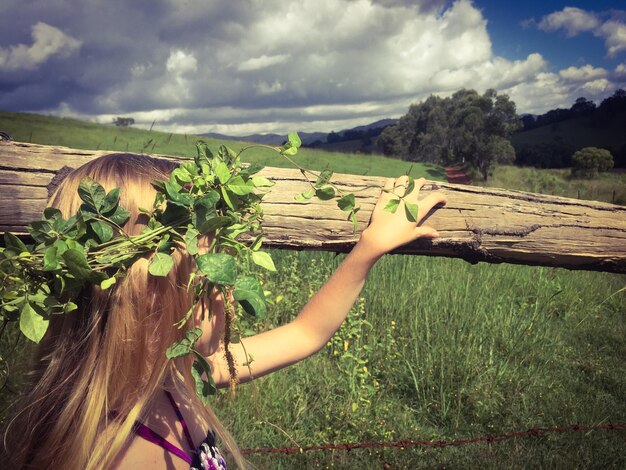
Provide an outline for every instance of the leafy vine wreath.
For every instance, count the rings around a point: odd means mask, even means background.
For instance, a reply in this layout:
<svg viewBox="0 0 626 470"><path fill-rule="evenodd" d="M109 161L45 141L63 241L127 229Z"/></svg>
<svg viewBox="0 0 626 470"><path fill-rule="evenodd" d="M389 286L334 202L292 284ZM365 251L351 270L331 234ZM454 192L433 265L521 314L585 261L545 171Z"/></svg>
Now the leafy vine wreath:
<svg viewBox="0 0 626 470"><path fill-rule="evenodd" d="M270 254L262 250L263 236L261 199L274 183L258 174L263 166L241 164L241 153L258 145L251 145L237 152L223 145L214 155L204 141L198 141L195 159L180 164L171 172L169 180L152 182L157 192L152 208L139 208L148 218L147 226L139 235L129 236L123 228L131 213L119 205L120 189L116 188L108 192L96 181L84 177L77 190L82 203L76 214L65 220L56 208L45 208L42 220L32 222L27 229L35 244L27 245L12 233L4 233L4 247L0 247L0 318L3 324L0 336L9 322L18 322L21 333L37 344L46 333L51 315L71 313L77 309L76 299L87 284L99 285L102 290L108 289L124 276L127 269L140 257L150 256L149 273L153 276L166 276L175 264L171 255L176 246L183 246L194 259L198 270L192 276L187 289L193 289L194 303L175 326L180 329L188 328L183 338L170 346L165 354L170 359L192 354L194 358L191 372L196 384L196 392L205 403L216 390L208 362L194 347L202 333L200 328L189 326L193 311L216 288L227 299L224 347L233 389L237 382L236 369L229 349L235 316L233 297L246 313L258 317L266 316L266 304L262 286L254 276L240 275L238 268L245 258L270 271L276 270ZM302 143L296 133L290 133L287 142L279 147L271 147L299 169L310 185L310 189L296 196L296 201L303 201L316 197L322 200L336 199L339 208L346 212L357 230L355 198L353 193L345 193L331 183L332 171L313 172L300 167L291 157L296 155ZM414 180L410 178L404 195L390 200L384 210L395 213L401 200L414 189ZM417 205L405 202L406 217L414 222L417 218ZM198 242L201 235L209 235L209 249L200 249ZM250 242L240 241L245 233Z"/></svg>

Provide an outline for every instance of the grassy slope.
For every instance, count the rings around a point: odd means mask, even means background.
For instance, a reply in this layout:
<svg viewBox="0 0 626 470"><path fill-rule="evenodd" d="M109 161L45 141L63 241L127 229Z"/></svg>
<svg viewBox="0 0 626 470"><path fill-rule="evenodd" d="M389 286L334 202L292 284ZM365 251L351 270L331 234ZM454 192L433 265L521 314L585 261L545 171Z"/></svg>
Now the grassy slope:
<svg viewBox="0 0 626 470"><path fill-rule="evenodd" d="M487 181L487 186L527 191L588 200L594 200L626 205L626 172L612 172L601 174L593 179L570 178L571 169L538 169L530 167L499 166L494 169L493 176ZM482 185L480 178L475 178L475 184Z"/></svg>
<svg viewBox="0 0 626 470"><path fill-rule="evenodd" d="M125 128L91 123L65 118L60 118L23 113L0 112L0 130L7 132L17 141L66 146L82 149L103 149L117 151L156 153L185 156L193 155L195 142L201 138L195 136L143 130L130 127ZM359 156L306 149L302 149L297 158L297 162L307 169L319 170L329 167L338 173L365 174L383 176L397 176L408 172L415 177L424 176L430 179L445 181L445 172L440 166L425 164L414 164L381 156ZM243 160L278 167L292 167L291 164L271 150L255 149L242 155ZM239 149L248 144L242 142L224 141L204 138L213 149L223 144L235 149Z"/></svg>
<svg viewBox="0 0 626 470"><path fill-rule="evenodd" d="M213 404L242 447L277 447L338 442L427 439L437 440L510 432L540 426L626 422L626 326L624 293L616 293L624 284L624 276L509 265L470 265L460 260L407 256L387 256L376 265L359 301L330 347L307 361L240 388L236 401L223 394ZM393 468L602 468L626 466L624 433L593 432L552 435L548 437L519 439L491 445L478 444L457 448L382 449L309 453L292 456L254 456L249 459L261 468L381 468L386 462ZM273 314L263 323L252 326L261 329L286 322L327 278L342 258L329 253L295 252L274 252L278 272L264 274ZM0 128L28 141L31 127L34 141L80 147L108 147L116 139L136 152L156 132L149 134L131 129L103 128L61 120L56 130L47 135L42 122L6 123L6 113L0 115ZM311 163L353 173L371 158L310 153ZM161 134L154 152L185 154L184 136L172 136L166 147L167 134ZM536 180L537 174L525 180L514 175L494 181L524 189ZM370 174L388 174L386 166L403 162L380 160L381 164L370 164ZM11 369L25 369L21 355L12 355L18 359ZM5 402L14 396L5 389L0 396ZM167 150L178 144L180 151Z"/></svg>
<svg viewBox="0 0 626 470"><path fill-rule="evenodd" d="M543 142L548 142L560 139L567 144L577 149L590 146L610 149L614 152L619 150L626 142L626 113L620 113L607 129L596 129L589 117L582 117L570 119L552 125L548 125L527 131L515 133L510 140L516 148L522 145Z"/></svg>

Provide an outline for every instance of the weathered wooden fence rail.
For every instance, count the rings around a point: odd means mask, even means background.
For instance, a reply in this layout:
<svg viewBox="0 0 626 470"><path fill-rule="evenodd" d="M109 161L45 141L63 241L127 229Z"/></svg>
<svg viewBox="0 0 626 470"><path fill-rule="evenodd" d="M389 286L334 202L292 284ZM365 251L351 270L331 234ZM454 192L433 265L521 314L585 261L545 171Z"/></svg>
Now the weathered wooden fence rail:
<svg viewBox="0 0 626 470"><path fill-rule="evenodd" d="M448 195L448 205L432 214L427 223L437 228L442 237L434 241L421 240L402 248L397 252L462 258L470 262L515 263L626 273L626 207L599 202L578 200L516 191L433 182L423 187L423 196L434 190L441 190ZM299 170L266 168L262 174L277 183L264 199L266 245L271 247L344 252L349 250L359 236L333 201L322 202L316 200L300 203L294 201L294 196L308 187ZM111 152L85 150L11 142L0 142L0 232L9 231L25 235L27 223L38 218L46 205L49 182L62 167L76 168L90 159ZM359 231L365 228L385 178L337 174L332 180L339 186L354 192L361 209L358 213Z"/></svg>

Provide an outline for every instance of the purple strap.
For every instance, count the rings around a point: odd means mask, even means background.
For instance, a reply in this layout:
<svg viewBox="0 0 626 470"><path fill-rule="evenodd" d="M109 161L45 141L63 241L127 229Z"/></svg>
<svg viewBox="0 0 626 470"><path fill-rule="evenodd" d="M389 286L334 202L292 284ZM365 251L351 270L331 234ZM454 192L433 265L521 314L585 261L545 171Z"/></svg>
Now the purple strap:
<svg viewBox="0 0 626 470"><path fill-rule="evenodd" d="M181 424L185 435L190 449L194 449L194 444L189 431L185 420L180 410L174 400L170 392L166 390L165 392Z"/></svg>
<svg viewBox="0 0 626 470"><path fill-rule="evenodd" d="M157 445L181 458L191 465L193 459L188 454L168 441L157 433L142 423L137 421L133 428L135 433L148 441ZM185 420L183 417L170 392L166 391L165 392L177 416L180 421L186 438L191 449L193 449L194 445Z"/></svg>
<svg viewBox="0 0 626 470"><path fill-rule="evenodd" d="M135 433L148 441L157 445L181 458L186 462L191 465L192 461L191 457L181 449L175 446L157 433L140 422L136 422L134 429Z"/></svg>

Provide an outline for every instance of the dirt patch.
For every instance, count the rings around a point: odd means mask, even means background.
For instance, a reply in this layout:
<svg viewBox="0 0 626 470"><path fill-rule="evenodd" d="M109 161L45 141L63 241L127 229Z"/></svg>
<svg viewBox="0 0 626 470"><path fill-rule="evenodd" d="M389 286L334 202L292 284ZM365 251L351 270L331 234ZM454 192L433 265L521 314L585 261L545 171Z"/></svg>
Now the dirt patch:
<svg viewBox="0 0 626 470"><path fill-rule="evenodd" d="M470 178L466 175L461 167L446 167L445 169L448 180L449 183L470 185L472 182Z"/></svg>

